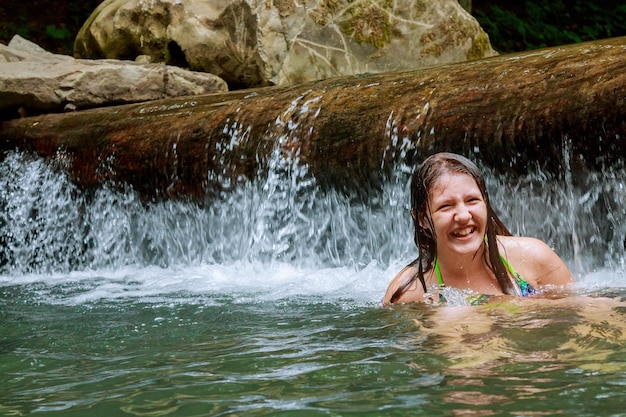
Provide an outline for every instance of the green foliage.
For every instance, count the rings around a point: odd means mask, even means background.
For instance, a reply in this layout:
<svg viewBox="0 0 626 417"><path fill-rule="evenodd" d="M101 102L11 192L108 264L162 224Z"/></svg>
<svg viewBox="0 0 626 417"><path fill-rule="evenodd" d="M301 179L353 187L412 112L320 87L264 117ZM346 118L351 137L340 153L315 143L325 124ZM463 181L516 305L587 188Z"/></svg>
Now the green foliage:
<svg viewBox="0 0 626 417"><path fill-rule="evenodd" d="M587 0L554 1L528 0L513 6L506 0L488 2L488 8L474 10L474 16L489 35L491 43L495 49L501 52L513 52L626 35L626 5L621 0L604 0L602 6L592 3Z"/></svg>
<svg viewBox="0 0 626 417"><path fill-rule="evenodd" d="M72 36L72 35L69 30L65 27L57 28L56 25L47 25L46 28L46 34L50 37L54 39L60 39L58 40L66 39Z"/></svg>
<svg viewBox="0 0 626 417"><path fill-rule="evenodd" d="M74 38L85 21L102 0L83 0L79 1L67 0L1 0L0 5L0 42L6 44L17 34L37 44L50 52L72 55Z"/></svg>
<svg viewBox="0 0 626 417"><path fill-rule="evenodd" d="M32 32L32 28L26 25L19 23L8 22L0 27L0 39L7 40L2 43L7 43L13 36L17 34L24 38L28 38Z"/></svg>

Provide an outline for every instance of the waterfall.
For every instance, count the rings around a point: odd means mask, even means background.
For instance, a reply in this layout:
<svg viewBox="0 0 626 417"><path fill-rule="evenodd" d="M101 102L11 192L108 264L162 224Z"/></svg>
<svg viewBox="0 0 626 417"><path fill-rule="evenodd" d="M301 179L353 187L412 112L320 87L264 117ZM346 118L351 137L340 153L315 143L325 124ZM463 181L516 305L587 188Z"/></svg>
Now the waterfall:
<svg viewBox="0 0 626 417"><path fill-rule="evenodd" d="M105 186L95 190L80 191L63 171L63 155L51 163L23 153L11 152L0 164L0 273L11 275L34 273L66 273L79 270L115 269L130 265L139 267L156 266L161 267L224 264L246 261L264 264L283 263L306 268L348 267L357 270L373 262L383 266L410 260L415 254L408 212L411 167L398 166L393 177L378 190L371 190L366 200L343 194L336 190L322 189L299 161L296 152L285 154L278 144L265 172L253 181L230 186L206 204L178 201L144 202L132 191ZM528 175L514 178L487 172L486 177L494 206L514 234L535 236L544 240L562 256L578 278L605 268L622 275L625 268L626 204L626 175L623 168L597 172L574 173L566 169L565 174L554 178L531 166Z"/></svg>
<svg viewBox="0 0 626 417"><path fill-rule="evenodd" d="M394 259L410 257L413 252L411 225L408 216L410 170L405 166L380 190L373 190L366 201L332 190L322 190L294 156L288 157L277 151L263 176L225 191L207 204L176 201L144 202L131 190L122 191L109 187L86 191L78 190L57 166L18 152L10 153L0 165L0 257L3 273L64 272L80 269L116 268L125 265L190 265L206 263L230 263L241 260L280 261L308 266L363 266L374 260L386 265ZM486 174L493 203L513 233L540 237L567 259L587 269L574 271L580 275L600 267L623 270L626 221L626 180L623 168L552 178L537 169L530 169L527 176L515 178Z"/></svg>
<svg viewBox="0 0 626 417"><path fill-rule="evenodd" d="M147 266L151 265L162 266L231 263L239 261L286 262L301 266L362 266L374 260L387 264L391 257L405 254L412 249L405 244L410 235L408 220L406 216L406 177L401 184L391 184L367 202L357 202L335 191L322 191L307 174L306 167L298 167L296 159L279 157L278 151L264 177L229 189L206 204L176 201L144 202L131 190L121 191L109 186L81 193L62 172L40 159L15 152L8 155L0 165L1 192L0 197L0 224L2 239L0 246L1 272L10 274L61 272L84 269L117 268L127 265Z"/></svg>

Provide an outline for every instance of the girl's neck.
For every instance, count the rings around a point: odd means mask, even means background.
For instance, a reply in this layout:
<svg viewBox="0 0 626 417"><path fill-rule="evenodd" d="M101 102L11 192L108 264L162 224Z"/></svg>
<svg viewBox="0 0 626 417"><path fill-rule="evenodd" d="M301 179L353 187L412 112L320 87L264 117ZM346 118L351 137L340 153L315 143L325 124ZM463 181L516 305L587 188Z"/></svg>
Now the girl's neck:
<svg viewBox="0 0 626 417"><path fill-rule="evenodd" d="M482 246L480 250L476 253L464 254L462 255L454 253L444 253L438 254L437 258L439 269L445 285L458 288L473 288L472 283L476 283L488 279L490 282L492 274L485 262L484 254L485 246Z"/></svg>

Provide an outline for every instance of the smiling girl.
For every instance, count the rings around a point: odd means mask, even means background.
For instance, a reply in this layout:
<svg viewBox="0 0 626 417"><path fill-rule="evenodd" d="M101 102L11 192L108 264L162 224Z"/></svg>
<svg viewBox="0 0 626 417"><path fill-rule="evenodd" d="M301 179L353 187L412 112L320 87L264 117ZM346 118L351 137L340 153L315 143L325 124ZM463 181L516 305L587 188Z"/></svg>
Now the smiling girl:
<svg viewBox="0 0 626 417"><path fill-rule="evenodd" d="M475 165L465 157L450 153L438 153L427 158L414 174L411 186L411 214L415 229L414 239L419 251L418 257L401 271L390 283L383 300L383 305L428 300L429 289L446 286L485 296L506 294L522 296L533 295L538 288L546 285L563 286L573 283L572 275L559 256L542 241L534 238L512 236L491 207L483 176Z"/></svg>

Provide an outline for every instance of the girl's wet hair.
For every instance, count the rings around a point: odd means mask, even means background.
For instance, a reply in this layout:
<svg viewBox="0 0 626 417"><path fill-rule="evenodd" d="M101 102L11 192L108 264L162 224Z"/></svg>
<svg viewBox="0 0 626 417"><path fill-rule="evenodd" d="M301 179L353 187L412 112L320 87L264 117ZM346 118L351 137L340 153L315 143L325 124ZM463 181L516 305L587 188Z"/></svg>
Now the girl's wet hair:
<svg viewBox="0 0 626 417"><path fill-rule="evenodd" d="M496 235L512 235L496 214L490 203L483 175L472 161L458 154L443 152L432 155L424 160L413 175L411 185L411 214L415 229L414 240L418 250L418 257L408 265L416 269L416 273L400 286L390 299L393 304L415 280L419 279L425 292L427 291L424 274L433 267L436 254L436 240L429 202L429 194L434 184L442 175L453 173L469 175L474 179L481 193L487 208L487 221L486 234L487 242L496 242ZM496 277L505 294L516 294L513 284L509 278L507 270L501 259L497 244L487 244L488 251L484 251L485 261Z"/></svg>

